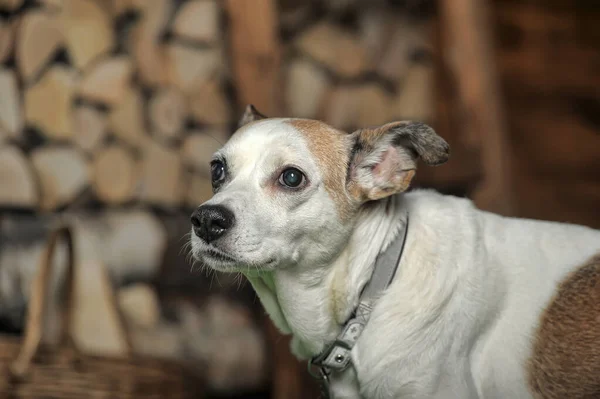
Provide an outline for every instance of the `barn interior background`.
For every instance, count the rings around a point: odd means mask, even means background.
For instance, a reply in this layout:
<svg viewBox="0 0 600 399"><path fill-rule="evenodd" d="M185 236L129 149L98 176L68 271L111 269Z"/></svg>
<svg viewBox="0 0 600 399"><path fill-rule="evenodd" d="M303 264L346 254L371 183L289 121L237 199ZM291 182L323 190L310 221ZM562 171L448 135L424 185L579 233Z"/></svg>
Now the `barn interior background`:
<svg viewBox="0 0 600 399"><path fill-rule="evenodd" d="M206 386L207 397L254 397L297 398L316 397L315 385L302 365L288 355L287 339L277 335L248 286L227 276L210 276L190 267L184 247L191 210L211 196L207 162L212 152L230 135L245 104L251 103L268 115L318 118L344 130L406 118L430 122L452 146L452 158L444 167L419 169L416 185L474 198L480 207L503 214L580 223L600 229L600 5L587 1L549 0L172 0L0 0L0 331L6 334L21 334L31 284L49 229L67 219L77 228L77 260L83 271L77 278L75 338L87 351L118 354L122 347L116 320L122 315L136 352L173 359L189 364ZM50 320L45 329L50 342L58 327ZM118 300L118 316L110 305L112 295Z"/></svg>

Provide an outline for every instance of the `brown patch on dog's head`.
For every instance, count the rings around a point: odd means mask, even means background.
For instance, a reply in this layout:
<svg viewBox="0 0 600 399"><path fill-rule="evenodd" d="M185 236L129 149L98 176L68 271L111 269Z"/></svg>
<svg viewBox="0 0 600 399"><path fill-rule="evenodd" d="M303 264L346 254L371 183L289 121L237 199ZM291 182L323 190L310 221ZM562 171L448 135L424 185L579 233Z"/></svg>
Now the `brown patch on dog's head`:
<svg viewBox="0 0 600 399"><path fill-rule="evenodd" d="M320 121L304 119L291 119L290 124L300 132L307 140L309 149L314 156L324 176L324 184L326 189L336 205L339 213L342 220L347 220L351 213L353 205L351 200L347 196L345 187L349 156L348 152L349 142L349 134L345 132L338 130Z"/></svg>
<svg viewBox="0 0 600 399"><path fill-rule="evenodd" d="M389 123L380 127L362 129L350 134L338 130L320 121L303 119L292 119L289 123L297 129L307 140L309 149L314 155L324 174L325 186L336 205L343 220L347 220L364 202L376 200L405 191L415 175L416 161L420 156L428 165L437 165L445 162L449 155L449 145L428 126L422 123L405 121Z"/></svg>
<svg viewBox="0 0 600 399"><path fill-rule="evenodd" d="M573 272L559 285L556 293L541 318L533 345L533 350L528 365L528 379L532 392L537 399L585 399L600 398L600 253L588 262Z"/></svg>

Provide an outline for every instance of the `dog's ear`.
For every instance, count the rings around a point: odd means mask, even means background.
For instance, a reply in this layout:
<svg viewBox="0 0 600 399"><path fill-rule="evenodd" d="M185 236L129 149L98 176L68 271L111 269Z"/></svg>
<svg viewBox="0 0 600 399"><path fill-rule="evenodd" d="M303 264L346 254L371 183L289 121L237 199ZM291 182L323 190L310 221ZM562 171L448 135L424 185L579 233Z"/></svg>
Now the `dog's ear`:
<svg viewBox="0 0 600 399"><path fill-rule="evenodd" d="M244 113L238 123L238 128L239 128L251 122L262 119L266 119L267 117L258 111L252 104L248 104L245 109Z"/></svg>
<svg viewBox="0 0 600 399"><path fill-rule="evenodd" d="M348 190L352 197L360 202L379 199L407 190L415 174L416 162L419 157L428 165L438 165L447 161L449 157L449 146L446 141L436 134L432 128L420 122L403 121L389 123L376 128L362 129L352 133L353 145L349 161L348 180Z"/></svg>

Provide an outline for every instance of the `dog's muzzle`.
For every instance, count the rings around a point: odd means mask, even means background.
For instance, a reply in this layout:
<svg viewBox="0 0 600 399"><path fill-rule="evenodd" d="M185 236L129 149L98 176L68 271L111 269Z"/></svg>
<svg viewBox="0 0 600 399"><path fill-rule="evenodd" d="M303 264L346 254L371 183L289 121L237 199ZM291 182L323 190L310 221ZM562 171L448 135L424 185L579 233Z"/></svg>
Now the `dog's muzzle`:
<svg viewBox="0 0 600 399"><path fill-rule="evenodd" d="M196 209L191 216L191 221L195 235L207 243L213 242L226 234L235 224L235 218L233 212L221 205L203 205Z"/></svg>

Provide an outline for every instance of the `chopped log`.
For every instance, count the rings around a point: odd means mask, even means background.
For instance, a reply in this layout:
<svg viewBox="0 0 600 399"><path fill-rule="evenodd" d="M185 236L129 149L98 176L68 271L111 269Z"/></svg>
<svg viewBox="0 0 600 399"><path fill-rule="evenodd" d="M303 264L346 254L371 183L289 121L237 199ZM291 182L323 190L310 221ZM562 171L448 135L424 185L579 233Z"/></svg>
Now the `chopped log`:
<svg viewBox="0 0 600 399"><path fill-rule="evenodd" d="M427 39L430 28L427 24L421 22L417 23L409 18L400 16L393 24L393 30L381 58L376 64L376 71L384 77L395 82L404 81L409 69L416 62L411 58L415 52L430 49Z"/></svg>
<svg viewBox="0 0 600 399"><path fill-rule="evenodd" d="M154 279L162 263L167 241L167 234L164 226L156 216L151 211L133 210L112 210L107 212L91 214L72 214L89 233L94 242L94 247L98 249L99 255L108 269L113 280L116 285L122 285L129 281L150 281Z"/></svg>
<svg viewBox="0 0 600 399"><path fill-rule="evenodd" d="M121 100L112 110L109 116L109 125L114 135L129 145L138 148L142 143L146 136L146 129L144 126L144 101L140 92L136 89L132 87L127 87Z"/></svg>
<svg viewBox="0 0 600 399"><path fill-rule="evenodd" d="M73 112L73 134L72 141L83 150L87 152L91 152L97 148L103 140L107 132L107 122L105 114L93 107L83 105L75 108Z"/></svg>
<svg viewBox="0 0 600 399"><path fill-rule="evenodd" d="M287 79L286 100L287 113L291 116L305 118L316 118L319 110L321 109L329 84L328 76L320 69L310 62L305 60L295 60L288 65L289 70Z"/></svg>
<svg viewBox="0 0 600 399"><path fill-rule="evenodd" d="M111 145L99 151L95 156L93 164L93 187L98 198L104 202L110 204L118 204L123 203L133 198L137 176L137 166L135 161L130 153L122 147L115 145Z"/></svg>
<svg viewBox="0 0 600 399"><path fill-rule="evenodd" d="M14 45L15 32L17 24L16 22L4 21L0 21L0 63L3 63L11 56Z"/></svg>
<svg viewBox="0 0 600 399"><path fill-rule="evenodd" d="M185 93L189 93L197 90L200 85L208 80L216 78L223 66L222 51L218 48L202 49L189 46L177 42L173 42L167 45L166 50L165 59L169 83Z"/></svg>
<svg viewBox="0 0 600 399"><path fill-rule="evenodd" d="M404 78L398 95L391 107L390 120L408 119L429 122L433 121L434 111L433 91L434 75L434 71L432 67L428 65L415 64L409 70Z"/></svg>
<svg viewBox="0 0 600 399"><path fill-rule="evenodd" d="M41 190L41 196L40 208L45 211L53 210L69 203L86 187L90 179L90 173L88 164L82 154L72 148L64 147L43 147L34 151L31 155L31 159L39 181Z"/></svg>
<svg viewBox="0 0 600 399"><path fill-rule="evenodd" d="M31 82L34 78L38 76L44 66L48 63L52 56L63 44L64 40L58 20L54 14L41 9L29 12L24 15L19 25L16 47L16 62L21 76L25 83Z"/></svg>
<svg viewBox="0 0 600 399"><path fill-rule="evenodd" d="M23 5L24 1L25 0L0 0L0 9L2 9L8 11L13 11L19 8Z"/></svg>
<svg viewBox="0 0 600 399"><path fill-rule="evenodd" d="M354 86L341 85L331 89L326 98L326 104L324 108L322 119L326 122L337 128L345 130L350 130L358 127L358 114L360 107L360 103L359 90Z"/></svg>
<svg viewBox="0 0 600 399"><path fill-rule="evenodd" d="M362 45L366 50L367 56L371 67L378 65L382 57L386 52L393 28L398 25L401 17L398 13L393 12L383 4L375 4L370 7L366 7L362 10L358 20L360 38Z"/></svg>
<svg viewBox="0 0 600 399"><path fill-rule="evenodd" d="M153 140L146 141L143 151L140 187L140 199L144 202L159 206L172 207L177 205L180 200L180 183L182 166L177 152L171 149L162 146Z"/></svg>
<svg viewBox="0 0 600 399"><path fill-rule="evenodd" d="M84 75L79 88L79 95L90 100L97 101L113 106L123 97L126 89L130 82L133 69L130 58L124 56L120 56L107 59L97 64Z"/></svg>
<svg viewBox="0 0 600 399"><path fill-rule="evenodd" d="M173 2L169 0L144 0L142 10L142 18L132 35L131 53L135 60L136 65L141 81L152 88L166 83L167 79L167 72L165 64L165 51L164 47L160 42L160 37L164 32L172 11Z"/></svg>
<svg viewBox="0 0 600 399"><path fill-rule="evenodd" d="M0 124L4 131L12 138L17 138L21 134L23 126L23 117L17 80L14 72L5 68L0 68Z"/></svg>
<svg viewBox="0 0 600 399"><path fill-rule="evenodd" d="M195 173L187 170L182 174L182 182L181 186L183 193L184 204L191 208L197 207L212 197L213 193L211 179L204 174Z"/></svg>
<svg viewBox="0 0 600 399"><path fill-rule="evenodd" d="M222 147L222 143L218 141L213 137L200 131L191 133L187 136L181 147L181 157L184 163L199 172L204 176L209 177L210 175L210 162L215 151Z"/></svg>
<svg viewBox="0 0 600 399"><path fill-rule="evenodd" d="M224 2L229 22L231 57L234 81L238 91L238 106L242 109L248 104L253 104L260 110L270 116L276 116L281 114L281 86L279 80L280 63L279 32L275 0L253 0L252 2L232 0L228 0Z"/></svg>
<svg viewBox="0 0 600 399"><path fill-rule="evenodd" d="M158 134L163 138L170 139L177 137L181 132L184 126L187 112L186 102L184 97L176 88L166 88L156 92L149 102L149 117L152 131Z"/></svg>
<svg viewBox="0 0 600 399"><path fill-rule="evenodd" d="M193 0L182 5L174 20L172 28L174 34L180 38L202 43L215 43L219 35L219 6L215 0Z"/></svg>
<svg viewBox="0 0 600 399"><path fill-rule="evenodd" d="M27 123L37 127L50 139L64 139L72 136L72 126L71 107L77 80L77 76L76 72L66 66L55 65L42 76L40 80L25 90L25 115Z"/></svg>
<svg viewBox="0 0 600 399"><path fill-rule="evenodd" d="M366 50L361 44L359 40L349 33L331 24L325 23L321 23L305 31L297 41L296 44L300 50L315 60L321 63L337 75L347 78L355 77L367 71L368 64Z"/></svg>
<svg viewBox="0 0 600 399"><path fill-rule="evenodd" d="M35 208L38 203L38 193L35 180L35 177L25 156L18 147L13 146L0 147L0 188L0 206L16 207L23 208Z"/></svg>
<svg viewBox="0 0 600 399"><path fill-rule="evenodd" d="M372 83L361 86L357 88L357 93L359 105L358 108L358 119L357 121L358 127L363 127L379 125L390 122L389 117L389 109L392 98L387 94L383 88L376 84Z"/></svg>
<svg viewBox="0 0 600 399"><path fill-rule="evenodd" d="M138 283L119 289L117 296L119 305L124 317L128 322L140 327L152 328L158 325L160 318L159 300L153 288L147 284L141 283Z"/></svg>
<svg viewBox="0 0 600 399"><path fill-rule="evenodd" d="M224 125L230 123L231 119L231 114L230 103L226 97L222 86L219 81L214 79L208 81L189 93L190 112L195 120L212 125Z"/></svg>
<svg viewBox="0 0 600 399"><path fill-rule="evenodd" d="M470 0L442 0L439 5L439 15L444 41L445 56L457 86L465 118L465 129L468 136L479 138L482 166L484 173L484 181L473 195L475 203L483 209L509 216L515 212L514 192L511 182L510 153L503 108L500 98L497 75L495 69L488 11L489 2Z"/></svg>
<svg viewBox="0 0 600 399"><path fill-rule="evenodd" d="M115 43L114 33L110 19L106 11L92 0L63 0L60 16L67 47L70 56L75 66L81 70L86 69L89 64L100 56L109 52L113 47Z"/></svg>

